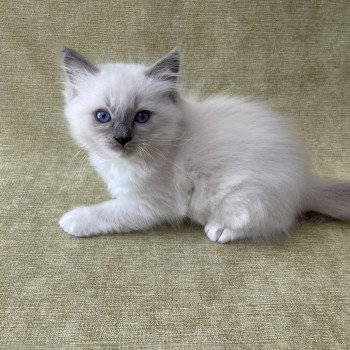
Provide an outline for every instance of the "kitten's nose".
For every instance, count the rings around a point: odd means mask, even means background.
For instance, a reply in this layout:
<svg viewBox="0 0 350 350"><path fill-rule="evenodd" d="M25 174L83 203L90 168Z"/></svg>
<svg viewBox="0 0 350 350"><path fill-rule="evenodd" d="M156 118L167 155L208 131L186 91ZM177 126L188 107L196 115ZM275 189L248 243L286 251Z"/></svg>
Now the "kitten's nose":
<svg viewBox="0 0 350 350"><path fill-rule="evenodd" d="M114 137L114 139L124 147L124 145L132 139L132 137L130 136L127 136L123 137Z"/></svg>

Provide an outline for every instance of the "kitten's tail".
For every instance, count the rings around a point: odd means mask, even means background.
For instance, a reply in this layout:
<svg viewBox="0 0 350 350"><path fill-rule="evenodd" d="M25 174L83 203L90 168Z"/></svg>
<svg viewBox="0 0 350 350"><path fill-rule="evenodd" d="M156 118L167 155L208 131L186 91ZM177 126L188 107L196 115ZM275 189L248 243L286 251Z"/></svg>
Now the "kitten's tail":
<svg viewBox="0 0 350 350"><path fill-rule="evenodd" d="M328 217L344 221L350 221L350 181L325 180L321 179L316 179L305 199L303 212L305 213L305 217L313 219L313 218Z"/></svg>

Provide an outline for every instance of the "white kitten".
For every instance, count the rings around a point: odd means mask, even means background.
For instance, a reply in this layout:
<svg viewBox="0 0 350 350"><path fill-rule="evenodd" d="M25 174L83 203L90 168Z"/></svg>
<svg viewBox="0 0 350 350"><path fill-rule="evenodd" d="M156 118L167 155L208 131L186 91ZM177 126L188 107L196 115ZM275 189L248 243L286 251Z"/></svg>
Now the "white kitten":
<svg viewBox="0 0 350 350"><path fill-rule="evenodd" d="M223 243L242 238L259 238L266 239L290 230L297 217L307 212L312 211L343 220L350 220L350 182L327 182L314 179L310 174L300 141L291 133L282 120L261 106L241 98L213 97L203 101L181 97L176 86L180 60L178 51L173 51L150 67L131 64L113 64L93 65L72 49L64 49L63 54L63 65L66 75L65 97L66 101L65 112L73 139L89 153L91 162L106 184L114 199L100 204L72 209L61 218L60 225L64 231L76 236L87 236L107 233L149 229L165 222L178 223L186 217L202 225L210 240Z"/></svg>

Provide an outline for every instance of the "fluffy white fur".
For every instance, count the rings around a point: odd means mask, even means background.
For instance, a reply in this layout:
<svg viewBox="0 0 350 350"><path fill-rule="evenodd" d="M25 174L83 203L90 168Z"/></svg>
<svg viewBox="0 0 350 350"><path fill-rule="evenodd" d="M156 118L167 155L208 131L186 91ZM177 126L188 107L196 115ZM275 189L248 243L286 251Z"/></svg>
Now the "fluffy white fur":
<svg viewBox="0 0 350 350"><path fill-rule="evenodd" d="M179 53L173 51L151 67L129 64L107 64L94 66L73 50L66 49L63 54L63 65L66 75L65 97L66 101L65 113L74 140L89 152L91 163L105 182L113 199L97 205L74 208L61 218L60 225L65 232L77 236L86 236L149 229L163 223L178 223L187 217L204 226L204 230L210 240L222 243L243 238L258 238L267 239L277 234L289 232L297 217L303 212L314 210L313 204L315 198L322 202L322 189L315 190L314 179L310 174L300 140L292 133L283 120L260 105L242 98L218 96L201 101L180 96L176 84L179 62ZM327 204L335 210L331 214L319 204L318 212L343 219L350 218L350 187L347 182L342 188L349 192L345 198L343 192ZM132 129L132 139L122 147L113 137L126 122ZM151 119L145 124L133 123L133 117L141 110L151 111ZM112 117L111 122L102 124L95 119L95 112L102 109L109 112ZM341 209L336 207L337 198L343 201Z"/></svg>

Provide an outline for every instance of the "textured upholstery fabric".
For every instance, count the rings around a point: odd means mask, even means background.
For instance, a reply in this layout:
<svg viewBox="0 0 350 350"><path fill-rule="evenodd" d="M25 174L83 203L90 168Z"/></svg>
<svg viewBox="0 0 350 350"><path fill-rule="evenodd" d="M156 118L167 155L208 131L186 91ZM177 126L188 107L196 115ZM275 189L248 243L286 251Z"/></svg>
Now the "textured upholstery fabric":
<svg viewBox="0 0 350 350"><path fill-rule="evenodd" d="M304 138L313 160L313 169L318 175L349 179L350 36L350 8L348 0L328 1L248 1L244 0L232 1L140 1L73 1L3 1L0 5L0 115L0 349L326 349L350 349L350 224L335 222L318 225L299 223L291 237L269 244L244 243L224 245L211 243L199 227L187 224L177 230L166 227L151 232L76 239L63 234L57 224L58 218L72 206L95 203L108 198L105 188L88 164L84 152L79 152L70 137L63 117L62 76L59 66L59 52L63 46L73 47L95 62L131 60L151 63L176 46L181 48L183 56L181 79L183 91L195 90L203 96L216 93L247 95L266 103L292 120Z"/></svg>

